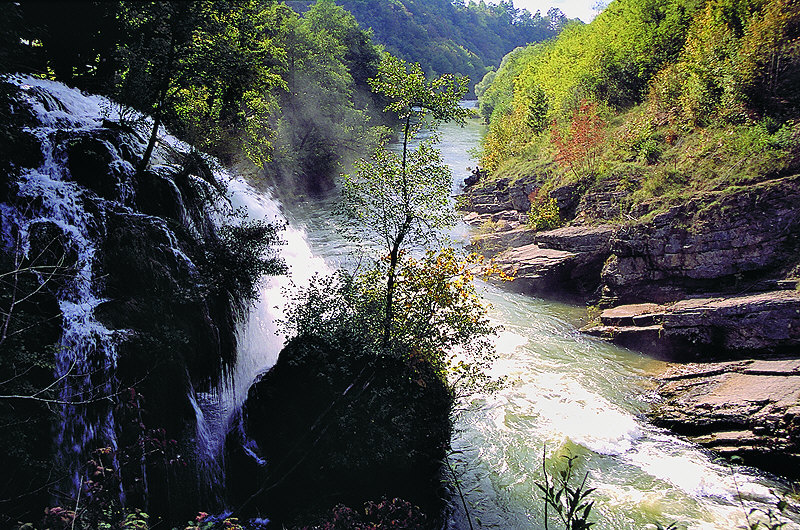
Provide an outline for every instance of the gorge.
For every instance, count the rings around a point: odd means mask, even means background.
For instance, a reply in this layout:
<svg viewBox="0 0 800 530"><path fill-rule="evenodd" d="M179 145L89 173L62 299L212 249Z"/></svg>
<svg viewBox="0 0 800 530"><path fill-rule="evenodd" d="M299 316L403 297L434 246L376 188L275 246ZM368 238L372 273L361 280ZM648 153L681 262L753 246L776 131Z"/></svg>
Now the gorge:
<svg viewBox="0 0 800 530"><path fill-rule="evenodd" d="M662 363L579 336L575 330L586 318L582 308L520 296L486 284L484 294L493 305L492 317L505 328L497 340L502 357L493 370L510 377L510 384L496 394L478 397L467 403L456 424L451 462L468 497L473 518L502 527L540 528L542 511L534 490L542 452L552 456L569 453L580 455L593 487L598 488L599 528L640 528L653 520L682 520L697 528L720 528L742 523L743 507L769 506L772 491L781 484L746 467L720 465L697 447L649 424L642 416L653 398L647 377ZM217 461L232 412L240 405L251 380L274 363L283 341L275 334L284 277L265 280L257 300L234 330L236 352L228 368L200 377L189 358L170 384L169 410L160 411L164 419L178 412L184 438L176 441L192 469L183 479L183 488L195 484L208 506L213 504L214 486L225 487ZM349 261L349 244L335 227L335 197L281 207L270 197L218 171L215 177L226 183L233 205L246 208L249 218L281 221L283 208L289 224L282 237L288 242L280 250L294 282L305 282L313 272L320 272ZM63 174L47 155L25 180L54 186L52 204L29 218L42 221L68 205L98 204L138 220L160 237L154 238L159 264L191 265L179 242L153 214L138 214L112 197L102 197ZM103 121L103 101L48 82L20 78L18 82L46 127L57 119L63 129L68 121L85 138L108 137L110 121ZM124 328L118 325L125 312L117 308L116 328L90 320L82 343L96 352L87 356L102 367L124 362L135 321L127 320ZM73 424L63 427L60 432L80 432L95 436L58 444L78 458L83 446L124 443L117 433L122 412L95 405L83 424L98 426L81 430ZM483 127L471 121L465 129L449 124L443 129L445 158L457 175L469 163L466 151L479 140ZM72 239L88 228L114 234L96 220L80 225L88 214L72 215L70 223L60 222L62 244L66 250L86 239ZM109 303L99 290L85 300L73 295L72 302L83 308L84 319L109 313L94 307ZM186 147L168 138L163 138L157 169ZM449 528L463 528L465 515L453 498ZM95 335L121 335L112 351ZM123 158L109 157L110 166L127 176ZM129 144L108 139L105 147ZM452 234L455 239L466 235L463 227ZM155 390L140 391L149 401ZM131 200L143 195L127 195L130 204L144 205ZM104 392L105 387L92 385L95 392ZM158 471L152 462L143 467ZM63 417L84 416L64 412ZM103 283L113 285L110 275Z"/></svg>

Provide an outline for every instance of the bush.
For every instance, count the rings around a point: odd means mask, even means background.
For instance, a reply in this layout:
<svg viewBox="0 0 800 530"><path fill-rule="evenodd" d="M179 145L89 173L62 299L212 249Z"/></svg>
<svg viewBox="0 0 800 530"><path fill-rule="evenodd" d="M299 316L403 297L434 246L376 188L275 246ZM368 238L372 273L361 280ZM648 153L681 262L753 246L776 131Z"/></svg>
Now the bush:
<svg viewBox="0 0 800 530"><path fill-rule="evenodd" d="M560 227L563 223L557 203L555 199L534 191L529 196L531 207L528 216L528 227L536 231L553 229Z"/></svg>

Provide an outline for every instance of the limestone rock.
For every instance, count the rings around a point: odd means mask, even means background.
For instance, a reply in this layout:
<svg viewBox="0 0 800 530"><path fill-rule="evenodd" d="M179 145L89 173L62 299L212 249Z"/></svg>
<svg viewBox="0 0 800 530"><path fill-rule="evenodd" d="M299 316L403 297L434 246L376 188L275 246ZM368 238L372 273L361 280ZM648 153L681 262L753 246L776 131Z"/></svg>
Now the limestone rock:
<svg viewBox="0 0 800 530"><path fill-rule="evenodd" d="M486 256L494 255L507 249L524 246L534 243L536 238L536 232L525 227L518 227L510 230L493 232L488 234L483 234L473 237L468 248L472 251L477 252Z"/></svg>
<svg viewBox="0 0 800 530"><path fill-rule="evenodd" d="M658 377L658 391L663 397L650 414L655 423L667 427L710 449L727 456L737 455L750 463L783 475L797 477L800 460L800 359L773 359L679 365L672 366Z"/></svg>
<svg viewBox="0 0 800 530"><path fill-rule="evenodd" d="M688 201L656 216L650 221L622 227L612 239L611 251L614 256L606 265L601 275L607 297L618 302L656 301L664 302L695 293L733 291L752 286L753 281L775 275L788 265L796 262L800 243L795 235L800 232L800 176L793 176L752 186L730 193L716 193Z"/></svg>
<svg viewBox="0 0 800 530"><path fill-rule="evenodd" d="M602 225L597 227L586 226L569 226L537 233L535 242L541 247L574 252L588 252L605 254L609 253L611 237L616 233L617 227L612 225Z"/></svg>
<svg viewBox="0 0 800 530"><path fill-rule="evenodd" d="M600 317L600 324L584 329L587 333L605 338L624 346L642 350L650 354L658 354L677 358L695 355L758 354L796 351L800 346L800 291L781 290L741 296L728 297L724 296L686 299L671 305L643 304L629 304L605 310Z"/></svg>

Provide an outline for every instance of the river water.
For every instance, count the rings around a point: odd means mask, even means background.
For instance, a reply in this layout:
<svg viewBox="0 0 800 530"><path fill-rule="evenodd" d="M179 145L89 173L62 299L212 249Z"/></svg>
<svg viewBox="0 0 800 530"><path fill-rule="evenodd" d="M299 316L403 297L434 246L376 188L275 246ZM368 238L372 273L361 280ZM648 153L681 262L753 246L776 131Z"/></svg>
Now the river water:
<svg viewBox="0 0 800 530"><path fill-rule="evenodd" d="M577 331L587 319L586 308L516 294L496 286L482 284L483 297L491 306L491 317L504 328L496 340L500 358L493 368L495 375L508 377L508 386L493 395L475 396L463 403L456 425L450 460L466 501L467 511L454 490L450 529L474 528L544 529L544 508L535 482L543 480L542 461L544 455L549 469L568 456L576 456L576 470L581 476L588 471L587 485L595 489L594 528L611 530L655 528L654 523L680 523L679 528L706 529L734 529L747 524L745 514L752 508L767 510L776 502L771 490L783 491L784 485L753 469L725 464L703 449L649 424L644 415L655 398L650 378L664 363L583 335ZM286 207L285 213L293 226L303 229L314 254L324 259L329 269L352 263L353 244L341 237L335 215L336 198L328 197ZM474 119L463 128L449 123L441 127L442 153L454 176L454 194L458 191L468 166L476 164L468 153L477 146L486 128ZM453 230L454 240L468 240L469 228L463 225ZM564 527L552 521L549 528ZM784 528L800 528L794 522Z"/></svg>

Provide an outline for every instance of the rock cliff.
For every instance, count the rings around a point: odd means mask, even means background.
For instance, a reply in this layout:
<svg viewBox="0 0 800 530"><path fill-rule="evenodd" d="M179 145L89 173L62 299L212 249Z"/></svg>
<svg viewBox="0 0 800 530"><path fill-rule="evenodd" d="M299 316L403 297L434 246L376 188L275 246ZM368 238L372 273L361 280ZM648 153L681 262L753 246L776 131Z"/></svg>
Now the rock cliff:
<svg viewBox="0 0 800 530"><path fill-rule="evenodd" d="M567 226L558 229L538 232L526 228L528 202L519 199L536 189L537 180L531 177L512 183L501 180L474 183L466 188L467 222L482 226L482 234L474 237L471 248L493 258L500 267L517 276L511 286L527 293L558 298L577 295L604 308L597 321L582 331L667 360L696 363L677 365L657 378L661 400L651 413L654 420L724 455L740 455L750 462L784 474L795 468L800 448L797 435L798 367L800 352L800 292L797 288L800 259L800 176L794 175L702 194L666 210L652 212L649 204L626 208L626 191L610 181L585 194L577 183L550 191Z"/></svg>

